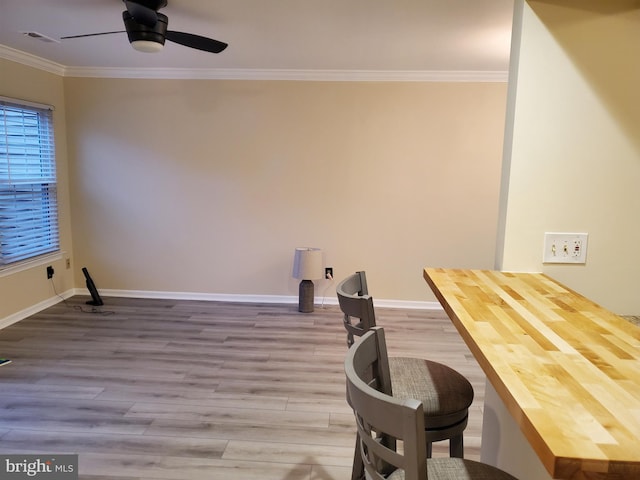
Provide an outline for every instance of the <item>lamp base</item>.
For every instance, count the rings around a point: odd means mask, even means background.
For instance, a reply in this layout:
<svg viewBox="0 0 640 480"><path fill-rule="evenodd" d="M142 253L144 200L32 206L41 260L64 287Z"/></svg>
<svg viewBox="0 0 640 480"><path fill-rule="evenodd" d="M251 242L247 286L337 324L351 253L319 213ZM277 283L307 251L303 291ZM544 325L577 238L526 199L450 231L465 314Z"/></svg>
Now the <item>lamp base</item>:
<svg viewBox="0 0 640 480"><path fill-rule="evenodd" d="M299 311L303 313L310 313L314 311L314 283L310 280L302 280L299 285Z"/></svg>

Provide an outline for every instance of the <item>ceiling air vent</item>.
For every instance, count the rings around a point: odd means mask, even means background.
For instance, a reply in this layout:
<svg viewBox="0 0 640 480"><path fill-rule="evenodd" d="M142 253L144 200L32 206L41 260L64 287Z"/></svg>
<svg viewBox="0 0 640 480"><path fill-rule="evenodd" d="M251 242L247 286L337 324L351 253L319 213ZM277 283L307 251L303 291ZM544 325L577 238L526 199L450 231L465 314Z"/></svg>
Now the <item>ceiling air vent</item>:
<svg viewBox="0 0 640 480"><path fill-rule="evenodd" d="M23 31L19 33L21 33L26 36L45 42L50 43L61 43L57 40L37 32L27 31Z"/></svg>

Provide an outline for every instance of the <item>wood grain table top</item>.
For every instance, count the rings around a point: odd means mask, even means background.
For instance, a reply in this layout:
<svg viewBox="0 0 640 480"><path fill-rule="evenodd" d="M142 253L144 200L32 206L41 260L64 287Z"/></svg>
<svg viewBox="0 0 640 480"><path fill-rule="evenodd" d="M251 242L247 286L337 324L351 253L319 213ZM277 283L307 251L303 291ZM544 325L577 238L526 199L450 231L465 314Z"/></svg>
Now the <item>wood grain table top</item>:
<svg viewBox="0 0 640 480"><path fill-rule="evenodd" d="M545 275L537 273L511 273L492 271L425 268L424 277L481 366L493 386L545 467L555 479L640 479L640 328L623 319Z"/></svg>

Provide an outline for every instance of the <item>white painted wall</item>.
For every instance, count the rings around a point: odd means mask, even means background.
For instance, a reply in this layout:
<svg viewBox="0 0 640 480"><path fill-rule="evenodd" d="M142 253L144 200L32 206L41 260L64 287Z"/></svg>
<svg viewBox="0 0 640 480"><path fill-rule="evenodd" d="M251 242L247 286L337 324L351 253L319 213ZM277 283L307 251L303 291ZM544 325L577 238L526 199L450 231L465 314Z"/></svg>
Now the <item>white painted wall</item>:
<svg viewBox="0 0 640 480"><path fill-rule="evenodd" d="M640 184L640 46L640 10L630 2L589 0L576 2L566 0L553 2L519 0L516 6L515 37L520 46L518 54L512 58L512 78L517 77L517 87L510 90L509 107L514 123L507 131L502 207L502 230L499 235L498 268L515 271L542 271L615 312L622 314L640 314L640 196L638 192ZM587 265L554 265L542 263L543 237L545 231L558 232L589 232Z"/></svg>

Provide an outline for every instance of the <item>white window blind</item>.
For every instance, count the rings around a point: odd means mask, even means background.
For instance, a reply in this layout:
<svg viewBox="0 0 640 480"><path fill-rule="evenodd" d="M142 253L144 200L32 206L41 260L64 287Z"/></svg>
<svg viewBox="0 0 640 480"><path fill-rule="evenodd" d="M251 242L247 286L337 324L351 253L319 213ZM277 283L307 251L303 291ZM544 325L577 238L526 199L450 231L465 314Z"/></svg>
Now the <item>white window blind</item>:
<svg viewBox="0 0 640 480"><path fill-rule="evenodd" d="M57 207L57 192L54 139L51 108L0 98L0 269L4 266L45 254L59 251L59 237Z"/></svg>

